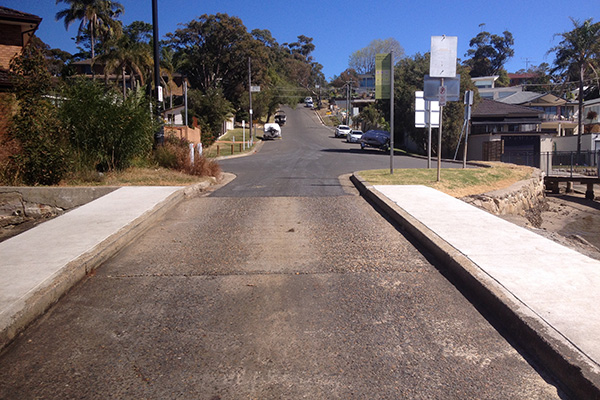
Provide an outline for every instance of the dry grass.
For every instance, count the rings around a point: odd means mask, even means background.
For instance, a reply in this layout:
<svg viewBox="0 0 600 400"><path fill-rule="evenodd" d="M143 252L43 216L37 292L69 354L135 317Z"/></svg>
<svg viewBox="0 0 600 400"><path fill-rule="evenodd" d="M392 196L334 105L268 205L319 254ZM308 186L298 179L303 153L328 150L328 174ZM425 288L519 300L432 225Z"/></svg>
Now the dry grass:
<svg viewBox="0 0 600 400"><path fill-rule="evenodd" d="M531 167L500 163L487 163L491 168L443 169L441 173L441 181L437 183L437 169L396 169L391 176L388 170L377 170L361 171L359 175L371 184L386 185L425 185L458 198L466 196L484 193L508 187L512 184L530 177L533 170Z"/></svg>
<svg viewBox="0 0 600 400"><path fill-rule="evenodd" d="M61 182L61 186L186 186L208 180L211 178L192 175L182 172L164 168L149 168L133 167L126 170L111 172L104 174L95 174L92 176L67 179Z"/></svg>

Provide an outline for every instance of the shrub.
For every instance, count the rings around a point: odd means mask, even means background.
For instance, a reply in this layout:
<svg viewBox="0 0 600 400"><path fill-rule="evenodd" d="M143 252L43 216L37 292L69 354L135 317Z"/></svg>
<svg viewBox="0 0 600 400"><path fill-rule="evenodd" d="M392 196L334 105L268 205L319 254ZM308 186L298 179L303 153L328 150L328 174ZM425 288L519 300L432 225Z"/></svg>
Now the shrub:
<svg viewBox="0 0 600 400"><path fill-rule="evenodd" d="M82 79L76 81L65 90L65 101L61 108L61 114L69 130L69 139L76 153L78 162L85 168L103 171L128 168L136 157L148 155L152 147L154 132L158 129L158 125L152 120L149 101L141 91L133 92L125 99L113 89L106 88L99 82Z"/></svg>
<svg viewBox="0 0 600 400"><path fill-rule="evenodd" d="M35 46L27 46L20 56L10 61L18 108L8 126L7 135L3 141L13 152L5 162L3 168L5 174L12 173L12 184L25 183L29 185L50 185L58 183L62 178L68 169L69 148L65 130L55 107L47 95L51 93L51 78L45 66L45 59L39 48Z"/></svg>
<svg viewBox="0 0 600 400"><path fill-rule="evenodd" d="M220 177L221 173L221 169L217 162L211 160L199 155L196 149L195 151L194 164L191 163L190 155L189 142L183 139L170 136L165 139L164 145L157 148L154 152L154 158L158 165L165 168L173 169L197 176L205 176Z"/></svg>

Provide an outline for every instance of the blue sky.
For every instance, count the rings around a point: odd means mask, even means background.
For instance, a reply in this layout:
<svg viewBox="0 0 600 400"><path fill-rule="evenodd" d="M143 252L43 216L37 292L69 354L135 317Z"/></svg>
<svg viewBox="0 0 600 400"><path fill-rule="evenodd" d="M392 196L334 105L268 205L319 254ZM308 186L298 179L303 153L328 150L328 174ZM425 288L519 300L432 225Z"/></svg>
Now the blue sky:
<svg viewBox="0 0 600 400"><path fill-rule="evenodd" d="M560 41L555 35L572 29L571 17L580 20L591 18L596 22L600 21L600 0L548 0L544 1L518 0L489 1L485 0L432 1L378 0L315 1L263 0L256 1L240 0L158 0L159 32L161 37L178 28L178 23L184 23L204 14L226 13L240 18L249 31L253 29L268 29L279 43L294 42L299 34L312 37L315 45L314 58L324 66L323 72L328 79L348 68L348 58L353 52L366 46L374 39L395 38L404 48L407 55L429 52L430 48L430 37L436 35L458 36L458 57L464 58L470 40L480 32L480 24L485 24L484 29L494 34L500 34L507 29L513 34L515 55L506 65L508 71L513 72L529 65L538 65L543 62L553 63L553 56L545 53ZM0 5L40 16L43 20L37 34L44 42L72 53L76 50L73 38L76 34L77 25L73 24L67 32L62 21L55 21L55 13L66 7L64 3L56 5L54 0L0 0ZM126 9L121 19L126 24L136 20L151 22L151 0L120 0Z"/></svg>

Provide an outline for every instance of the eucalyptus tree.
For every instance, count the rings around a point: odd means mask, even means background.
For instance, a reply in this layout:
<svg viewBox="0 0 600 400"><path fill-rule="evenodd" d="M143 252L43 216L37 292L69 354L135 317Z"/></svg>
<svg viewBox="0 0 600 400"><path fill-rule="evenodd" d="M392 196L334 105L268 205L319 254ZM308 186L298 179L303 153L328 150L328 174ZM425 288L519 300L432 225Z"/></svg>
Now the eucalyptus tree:
<svg viewBox="0 0 600 400"><path fill-rule="evenodd" d="M57 12L56 17L57 21L62 19L67 30L73 22L80 21L77 37L78 42L84 33L88 33L90 38L91 57L93 64L95 57L95 46L96 42L100 36L108 37L120 34L121 24L116 20L124 11L124 7L119 3L115 1L105 0L56 0L56 4L65 3L69 7Z"/></svg>
<svg viewBox="0 0 600 400"><path fill-rule="evenodd" d="M600 23L593 23L592 18L586 20L582 23L572 18L571 18L574 28L573 30L558 34L562 39L558 45L550 49L549 53L555 52L555 57L553 73L559 72L565 80L575 77L579 84L579 89L578 98L579 102L578 111L578 128L577 153L579 154L581 150L581 136L583 133L583 116L584 82L587 76L591 73L598 79L598 63L600 60Z"/></svg>
<svg viewBox="0 0 600 400"><path fill-rule="evenodd" d="M514 54L513 45L514 47L514 39L512 33L508 31L504 31L502 35L492 34L486 31L482 31L469 41L470 48L465 55L469 57L464 64L471 68L471 77L475 77L496 75L500 75L503 70L504 65Z"/></svg>

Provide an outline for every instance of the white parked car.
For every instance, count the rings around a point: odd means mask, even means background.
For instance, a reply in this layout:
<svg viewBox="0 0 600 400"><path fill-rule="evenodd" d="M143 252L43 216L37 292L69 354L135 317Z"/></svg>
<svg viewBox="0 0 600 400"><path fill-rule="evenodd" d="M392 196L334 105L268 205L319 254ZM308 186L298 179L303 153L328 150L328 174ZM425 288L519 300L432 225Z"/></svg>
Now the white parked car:
<svg viewBox="0 0 600 400"><path fill-rule="evenodd" d="M347 134L346 138L346 142L351 143L358 143L361 138L363 134L364 133L360 130L352 130L351 132Z"/></svg>
<svg viewBox="0 0 600 400"><path fill-rule="evenodd" d="M349 126L345 125L338 125L335 130L335 136L336 138L341 137L345 137L351 132L351 128Z"/></svg>
<svg viewBox="0 0 600 400"><path fill-rule="evenodd" d="M281 128L279 124L275 123L268 123L263 126L265 127L264 128L263 139L270 139L281 138Z"/></svg>

